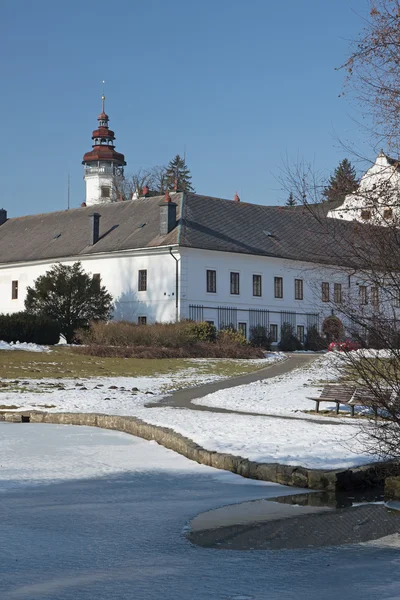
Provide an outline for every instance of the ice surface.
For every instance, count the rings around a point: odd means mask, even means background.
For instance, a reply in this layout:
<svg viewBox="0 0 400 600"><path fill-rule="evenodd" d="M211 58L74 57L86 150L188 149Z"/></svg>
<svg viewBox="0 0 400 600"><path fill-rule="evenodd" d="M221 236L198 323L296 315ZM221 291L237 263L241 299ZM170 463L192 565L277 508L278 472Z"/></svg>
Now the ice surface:
<svg viewBox="0 0 400 600"><path fill-rule="evenodd" d="M399 554L398 547L370 545L318 550L241 552L205 549L189 545L182 532L187 522L198 513L226 504L298 491L276 485L250 481L194 463L159 446L124 434L81 427L26 424L0 424L0 500L1 504L0 567L0 600L321 600L392 600L400 598L398 567Z"/></svg>

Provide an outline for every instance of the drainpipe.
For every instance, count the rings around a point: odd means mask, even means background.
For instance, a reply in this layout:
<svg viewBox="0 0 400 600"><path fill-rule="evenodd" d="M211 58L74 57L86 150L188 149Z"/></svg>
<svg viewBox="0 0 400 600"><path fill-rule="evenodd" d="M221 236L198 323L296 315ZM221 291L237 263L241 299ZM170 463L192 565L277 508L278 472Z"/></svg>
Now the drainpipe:
<svg viewBox="0 0 400 600"><path fill-rule="evenodd" d="M172 257L174 258L176 267L175 272L175 304L176 322L178 322L179 318L179 301L178 297L179 287L179 272L178 268L179 264L179 261L175 256L172 251L172 246L171 248L170 246L169 251Z"/></svg>

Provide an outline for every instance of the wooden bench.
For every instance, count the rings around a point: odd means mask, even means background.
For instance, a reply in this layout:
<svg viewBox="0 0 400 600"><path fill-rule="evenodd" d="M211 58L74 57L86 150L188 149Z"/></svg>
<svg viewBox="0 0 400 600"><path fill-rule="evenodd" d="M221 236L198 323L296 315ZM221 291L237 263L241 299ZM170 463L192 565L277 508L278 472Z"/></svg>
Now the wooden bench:
<svg viewBox="0 0 400 600"><path fill-rule="evenodd" d="M319 406L321 402L332 402L336 404L336 414L339 414L339 409L341 404L350 406L351 416L354 417L355 411L355 406L364 406L372 408L375 416L378 416L377 398L368 389L364 388L357 388L353 386L336 384L332 384L323 387L320 397L308 397L308 399L313 400L316 404L316 412L319 412Z"/></svg>
<svg viewBox="0 0 400 600"><path fill-rule="evenodd" d="M313 400L316 404L316 412L319 413L319 407L321 402L332 402L336 404L336 414L339 414L339 410L340 404L348 404L352 399L355 392L356 388L355 386L339 385L332 384L324 386L320 396L318 398L314 397L308 397L308 399ZM352 406L352 417L354 414L354 406Z"/></svg>
<svg viewBox="0 0 400 600"><path fill-rule="evenodd" d="M354 416L354 406L365 406L373 409L373 411L376 418L378 415L378 405L377 399L368 389L362 388L357 388L354 393L353 397L348 404L351 408L351 416ZM390 389L389 394L390 396Z"/></svg>

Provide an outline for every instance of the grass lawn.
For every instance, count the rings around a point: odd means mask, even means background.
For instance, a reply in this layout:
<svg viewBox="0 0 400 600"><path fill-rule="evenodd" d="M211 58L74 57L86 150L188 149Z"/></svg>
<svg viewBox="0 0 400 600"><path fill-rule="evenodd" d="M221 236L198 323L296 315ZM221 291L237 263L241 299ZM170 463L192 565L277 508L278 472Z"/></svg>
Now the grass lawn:
<svg viewBox="0 0 400 600"><path fill-rule="evenodd" d="M47 353L40 353L14 350L10 351L0 351L0 379L39 379L48 378L55 379L93 377L131 377L173 374L186 369L195 369L194 373L199 375L208 374L232 377L251 372L260 368L260 364L246 360L214 359L198 361L190 359L141 359L133 358L97 357L78 354L68 347L58 347Z"/></svg>

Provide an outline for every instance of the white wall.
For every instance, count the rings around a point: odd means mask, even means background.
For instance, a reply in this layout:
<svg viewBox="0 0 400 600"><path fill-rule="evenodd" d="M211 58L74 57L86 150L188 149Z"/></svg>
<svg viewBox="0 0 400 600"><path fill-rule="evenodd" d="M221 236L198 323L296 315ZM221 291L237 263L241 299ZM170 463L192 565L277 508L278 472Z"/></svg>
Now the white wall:
<svg viewBox="0 0 400 600"><path fill-rule="evenodd" d="M338 218L345 220L354 220L387 226L392 224L394 219L398 222L400 215L399 205L400 191L400 173L398 167L393 165L388 159L385 154L381 152L377 157L375 162L361 178L359 188L354 194L350 194L346 196L344 201L340 207L334 210L329 211L327 217ZM393 218L385 218L384 213L385 209L392 209ZM363 210L370 210L370 219L364 219L361 215Z"/></svg>
<svg viewBox="0 0 400 600"><path fill-rule="evenodd" d="M115 192L114 194L113 176L101 175L96 174L94 175L90 175L86 174L84 178L85 178L86 188L86 202L87 206L90 206L99 204L108 203L114 200ZM105 186L110 187L110 198L101 198L101 186Z"/></svg>
<svg viewBox="0 0 400 600"><path fill-rule="evenodd" d="M167 322L175 320L175 262L167 249L156 249L151 251L142 251L132 252L127 255L116 255L112 257L78 257L74 260L63 260L33 264L0 266L0 313L9 313L24 310L24 302L26 294L26 288L33 285L34 281L38 276L43 274L55 263L71 264L80 260L86 272L101 274L101 282L113 296L115 303L115 319L137 321L138 316L146 316L149 323L156 320ZM147 269L147 292L138 292L138 273L139 269ZM18 300L12 300L12 280L18 280Z"/></svg>
<svg viewBox="0 0 400 600"><path fill-rule="evenodd" d="M306 313L319 313L322 319L331 314L331 304L322 302L321 297L321 281L330 282L330 293L333 300L333 283L341 283L343 292L346 293L348 285L348 274L342 269L276 258L193 249L181 248L182 263L181 268L181 287L182 317L189 317L189 305L195 304L210 308L204 310L204 319L213 321L217 324L217 306L234 307L247 312L238 311L238 321L248 322L248 309L265 309L278 312L285 311L298 313L295 325L307 325ZM206 281L206 269L217 270L217 293L207 293ZM230 295L230 271L240 272L240 295ZM262 297L253 297L253 274L260 274L262 278ZM274 277L283 277L283 298L279 299L274 297ZM303 300L295 300L295 279L303 279ZM270 323L281 324L280 314L270 314Z"/></svg>

